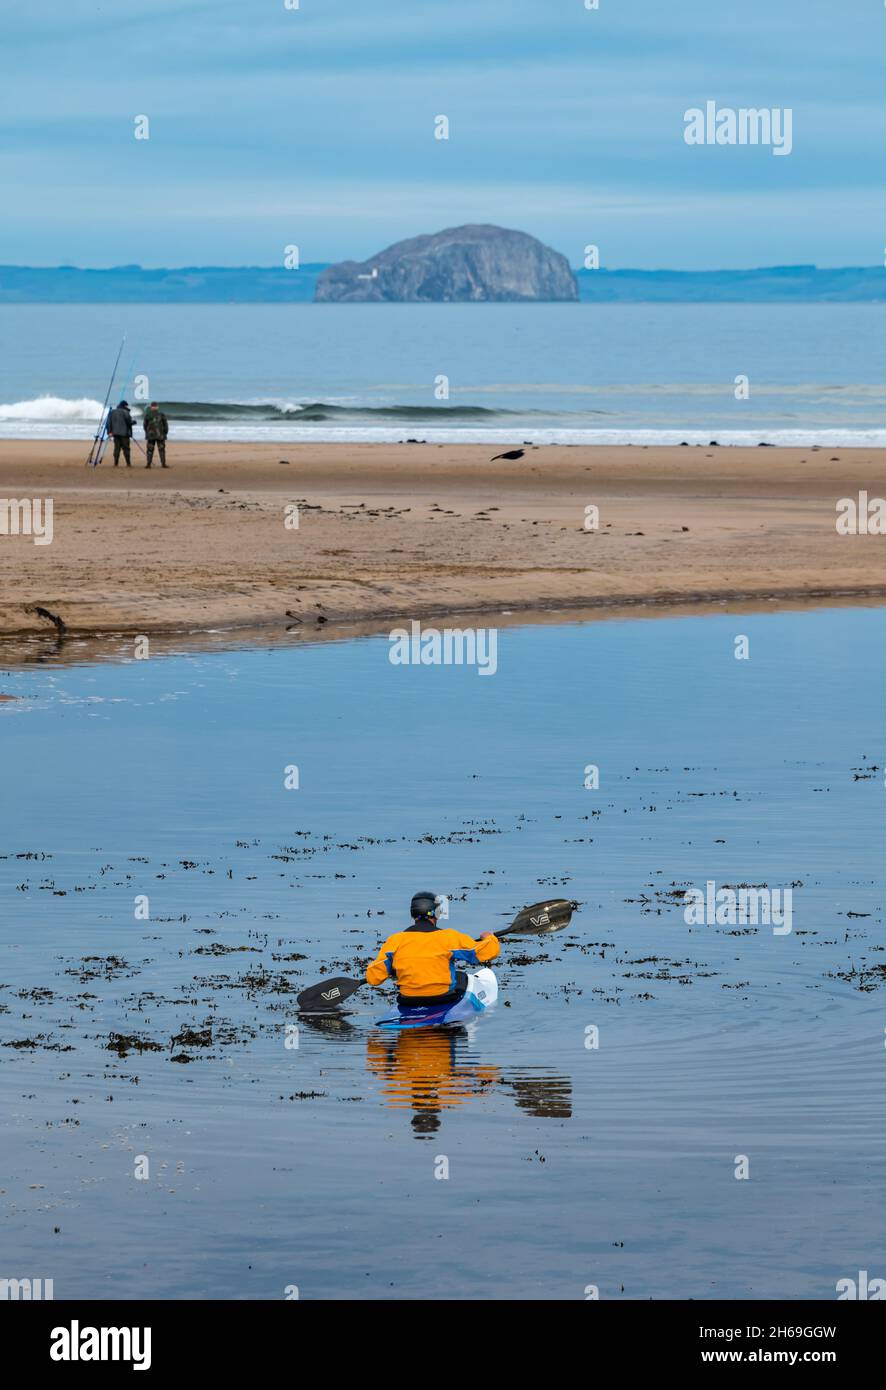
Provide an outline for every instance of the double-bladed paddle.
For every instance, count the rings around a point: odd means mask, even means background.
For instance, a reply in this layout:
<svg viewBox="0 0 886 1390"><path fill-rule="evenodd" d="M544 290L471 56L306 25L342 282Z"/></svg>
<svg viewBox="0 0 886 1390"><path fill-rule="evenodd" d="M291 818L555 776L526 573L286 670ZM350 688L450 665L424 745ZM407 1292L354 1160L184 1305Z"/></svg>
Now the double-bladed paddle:
<svg viewBox="0 0 886 1390"><path fill-rule="evenodd" d="M559 931L569 925L572 915L578 905L574 900L557 899L544 901L523 908L509 925L494 933L497 938L518 934ZM317 983L297 995L297 1003L300 1010L307 1012L333 1009L345 1001L367 982L347 977L335 977Z"/></svg>

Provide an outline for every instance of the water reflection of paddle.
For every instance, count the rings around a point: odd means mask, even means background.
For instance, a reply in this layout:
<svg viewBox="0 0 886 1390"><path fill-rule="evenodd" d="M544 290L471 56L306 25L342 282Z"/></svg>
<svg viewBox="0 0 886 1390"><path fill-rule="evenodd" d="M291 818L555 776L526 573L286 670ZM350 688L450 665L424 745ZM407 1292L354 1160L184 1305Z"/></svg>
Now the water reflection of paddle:
<svg viewBox="0 0 886 1390"><path fill-rule="evenodd" d="M542 1076L538 1075L521 1075L503 1076L500 1084L512 1090L517 1107L534 1117L560 1119L572 1118L572 1097L571 1078L557 1075Z"/></svg>
<svg viewBox="0 0 886 1390"><path fill-rule="evenodd" d="M315 1031L330 1035L341 1035L355 1032L355 1025L350 1022L347 1016L331 1009L327 1012L317 1012L311 1013L299 1012L299 1024Z"/></svg>

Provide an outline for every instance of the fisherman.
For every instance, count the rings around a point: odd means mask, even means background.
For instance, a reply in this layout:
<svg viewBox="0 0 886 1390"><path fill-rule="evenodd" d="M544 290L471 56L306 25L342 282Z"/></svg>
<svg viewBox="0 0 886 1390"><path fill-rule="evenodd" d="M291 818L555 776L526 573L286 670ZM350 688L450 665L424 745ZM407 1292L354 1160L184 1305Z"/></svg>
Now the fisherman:
<svg viewBox="0 0 886 1390"><path fill-rule="evenodd" d="M146 461L146 467L151 468L155 444L158 448L161 468L167 468L166 457L166 441L168 434L168 419L160 409L158 404L155 400L150 405L144 416L143 423L144 432L147 445Z"/></svg>
<svg viewBox="0 0 886 1390"><path fill-rule="evenodd" d="M114 442L114 450L113 459L115 468L119 463L119 457L122 449L127 467L131 467L130 443L133 433L133 422L127 401L123 399L109 414L106 429L108 435L112 437Z"/></svg>
<svg viewBox="0 0 886 1390"><path fill-rule="evenodd" d="M496 958L500 951L499 942L492 932L483 932L477 940L450 928L437 926L438 899L433 892L418 892L413 896L410 907L413 925L388 937L375 960L366 969L366 981L377 988L388 978L395 978L399 987L398 1004L410 1007L434 1006L458 1002L466 994L467 972L457 966L478 967Z"/></svg>

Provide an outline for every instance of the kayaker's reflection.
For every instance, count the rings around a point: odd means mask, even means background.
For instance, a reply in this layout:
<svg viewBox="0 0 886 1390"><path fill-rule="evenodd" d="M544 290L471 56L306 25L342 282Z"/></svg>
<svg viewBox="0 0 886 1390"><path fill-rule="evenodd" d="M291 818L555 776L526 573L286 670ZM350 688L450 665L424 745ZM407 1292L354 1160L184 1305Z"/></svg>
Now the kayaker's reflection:
<svg viewBox="0 0 886 1390"><path fill-rule="evenodd" d="M411 1123L417 1138L431 1137L440 1127L443 1112L462 1104L492 1087L500 1080L500 1070L493 1065L478 1063L475 1054L468 1054L469 1030L463 1026L435 1029L409 1029L394 1033L373 1032L367 1040L367 1067L381 1081L381 1093L387 1105L397 1108L411 1107L413 1113Z"/></svg>

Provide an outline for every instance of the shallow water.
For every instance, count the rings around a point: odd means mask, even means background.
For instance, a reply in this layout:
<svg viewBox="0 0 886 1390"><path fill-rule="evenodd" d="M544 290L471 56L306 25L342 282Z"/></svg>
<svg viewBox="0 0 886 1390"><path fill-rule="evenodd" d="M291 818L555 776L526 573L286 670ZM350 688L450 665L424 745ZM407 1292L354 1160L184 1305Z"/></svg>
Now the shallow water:
<svg viewBox="0 0 886 1390"><path fill-rule="evenodd" d="M1 690L23 698L0 706L4 835L0 863L0 1097L5 1118L0 1277L51 1277L62 1296L280 1298L295 1284L303 1298L577 1298L594 1284L603 1298L833 1297L836 1279L886 1267L879 1211L884 1141L882 880L884 611L846 610L502 629L494 678L463 667L392 667L384 639L2 672ZM504 923L522 903L562 894L583 904L565 933L502 943L500 1005L464 1031L387 1037L374 1026L386 1003L362 990L339 1022L298 1018L294 993L325 974L352 974L403 921L403 906L419 886L451 895L451 923L472 932ZM792 932L687 925L673 890L706 883L794 885ZM158 1050L109 1050L111 1034L134 1036ZM734 660L736 635L750 637L750 661ZM300 789L284 790L284 767L298 765ZM584 789L586 765L600 766L600 789ZM750 1180L735 1180L737 1155L748 1156ZM137 896L149 896L150 920L135 919Z"/></svg>

